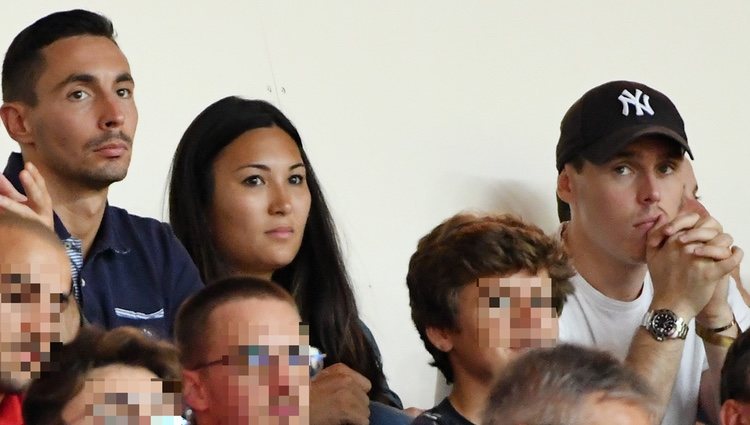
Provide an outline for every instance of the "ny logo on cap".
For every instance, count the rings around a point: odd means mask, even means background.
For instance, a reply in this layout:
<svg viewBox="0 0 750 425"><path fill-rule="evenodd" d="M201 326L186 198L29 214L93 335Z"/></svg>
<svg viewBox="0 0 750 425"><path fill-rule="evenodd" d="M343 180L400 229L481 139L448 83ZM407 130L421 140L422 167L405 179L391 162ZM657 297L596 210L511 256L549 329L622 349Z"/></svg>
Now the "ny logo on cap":
<svg viewBox="0 0 750 425"><path fill-rule="evenodd" d="M625 88L618 98L622 102L623 108L621 113L625 116L629 116L630 109L629 106L632 105L636 108L636 116L640 116L644 115L644 111L650 115L654 116L654 112L649 103L649 96L645 94L639 89L635 89L635 95L632 94Z"/></svg>

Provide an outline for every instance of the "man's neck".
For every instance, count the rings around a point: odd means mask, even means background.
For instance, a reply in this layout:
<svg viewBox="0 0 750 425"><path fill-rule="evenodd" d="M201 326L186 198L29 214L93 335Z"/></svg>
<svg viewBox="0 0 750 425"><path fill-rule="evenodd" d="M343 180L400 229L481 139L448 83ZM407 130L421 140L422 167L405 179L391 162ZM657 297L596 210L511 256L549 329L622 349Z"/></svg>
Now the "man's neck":
<svg viewBox="0 0 750 425"><path fill-rule="evenodd" d="M455 410L472 423L477 424L481 424L482 413L485 407L486 402L492 387L492 379L486 380L480 380L454 369L455 379L451 393L448 398Z"/></svg>
<svg viewBox="0 0 750 425"><path fill-rule="evenodd" d="M42 171L39 167L45 180L54 210L70 234L82 241L83 253L85 258L92 245L101 223L107 203L108 188L98 189L90 189L58 179Z"/></svg>
<svg viewBox="0 0 750 425"><path fill-rule="evenodd" d="M564 230L562 237L566 250L576 271L593 287L606 296L610 298L622 301L631 301L636 299L642 291L643 283L648 269L646 263L625 262L614 257L593 243L574 223L570 221Z"/></svg>
<svg viewBox="0 0 750 425"><path fill-rule="evenodd" d="M1 404L3 400L5 396L5 394L4 393L0 392L0 402Z"/></svg>

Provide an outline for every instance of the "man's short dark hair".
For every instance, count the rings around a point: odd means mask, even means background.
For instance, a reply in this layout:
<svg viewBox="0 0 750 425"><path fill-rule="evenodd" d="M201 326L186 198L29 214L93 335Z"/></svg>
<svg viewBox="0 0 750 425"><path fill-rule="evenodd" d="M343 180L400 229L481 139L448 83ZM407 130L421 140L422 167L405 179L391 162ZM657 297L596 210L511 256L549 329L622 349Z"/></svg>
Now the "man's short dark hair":
<svg viewBox="0 0 750 425"><path fill-rule="evenodd" d="M24 422L29 425L52 425L63 424L62 412L67 404L83 389L88 375L93 369L113 365L122 365L145 368L164 381L162 390L166 393L180 394L181 372L177 350L172 344L147 337L141 330L130 327L122 327L107 331L94 326L88 326L80 329L75 339L61 348L57 357L53 356L54 365L31 384L25 396L23 407Z"/></svg>
<svg viewBox="0 0 750 425"><path fill-rule="evenodd" d="M178 312L175 323L175 336L183 367L187 369L193 369L205 359L202 358L208 350L209 321L211 313L220 306L228 302L250 298L273 299L287 302L296 308L294 300L290 294L279 285L270 281L246 276L242 277L233 277L222 279L207 286L184 302Z"/></svg>
<svg viewBox="0 0 750 425"><path fill-rule="evenodd" d="M480 215L461 213L450 218L439 225L420 240L416 251L411 257L407 279L413 321L427 350L435 360L431 364L439 369L449 382L453 382L453 371L446 353L440 350L431 343L425 331L429 327L458 330L459 293L466 286L484 277L504 276L522 271L528 271L535 274L543 270L548 272L552 282L552 304L560 314L567 295L573 291L569 280L574 272L561 245L538 228L510 215Z"/></svg>
<svg viewBox="0 0 750 425"><path fill-rule="evenodd" d="M722 403L731 399L743 402L750 402L750 329L743 332L732 344L728 350L721 373L720 394Z"/></svg>
<svg viewBox="0 0 750 425"><path fill-rule="evenodd" d="M84 10L76 9L51 14L38 20L20 32L14 39L8 49L5 56L2 69L2 82L3 100L7 102L20 101L31 106L35 106L38 100L35 90L35 86L45 67L45 60L42 53L42 49L60 39L76 36L85 35L106 37L116 44L114 31L112 22L104 16Z"/></svg>
<svg viewBox="0 0 750 425"><path fill-rule="evenodd" d="M482 423L488 425L524 424L529 425L585 425L585 404L593 397L603 400L619 401L641 407L650 417L653 423L656 419L656 405L653 390L633 372L608 353L590 348L566 344L561 344L553 348L533 350L515 360L505 368L496 382L488 400Z"/></svg>

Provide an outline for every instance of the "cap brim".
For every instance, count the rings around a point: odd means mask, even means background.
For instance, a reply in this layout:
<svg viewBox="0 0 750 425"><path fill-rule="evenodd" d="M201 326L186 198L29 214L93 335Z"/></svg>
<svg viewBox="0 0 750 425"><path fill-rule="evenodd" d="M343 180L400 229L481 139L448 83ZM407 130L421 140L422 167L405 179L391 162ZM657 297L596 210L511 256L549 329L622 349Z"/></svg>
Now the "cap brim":
<svg viewBox="0 0 750 425"><path fill-rule="evenodd" d="M686 139L674 131L664 126L660 126L647 125L627 128L615 133L582 151L581 153L583 157L596 164L601 164L606 162L622 151L631 143L644 136L662 136L674 141L677 143L687 152L691 159L695 159L694 158Z"/></svg>

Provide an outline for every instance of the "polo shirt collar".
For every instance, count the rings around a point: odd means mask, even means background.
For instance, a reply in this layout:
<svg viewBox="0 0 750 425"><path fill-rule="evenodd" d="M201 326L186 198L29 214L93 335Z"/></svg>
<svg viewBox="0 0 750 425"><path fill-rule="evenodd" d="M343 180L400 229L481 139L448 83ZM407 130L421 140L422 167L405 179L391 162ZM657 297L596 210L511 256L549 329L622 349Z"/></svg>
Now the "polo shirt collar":
<svg viewBox="0 0 750 425"><path fill-rule="evenodd" d="M129 252L130 248L124 242L122 231L123 224L120 217L116 213L114 208L110 207L107 203L98 232L95 239L90 253L95 255L106 250L111 250L118 254L125 254Z"/></svg>

